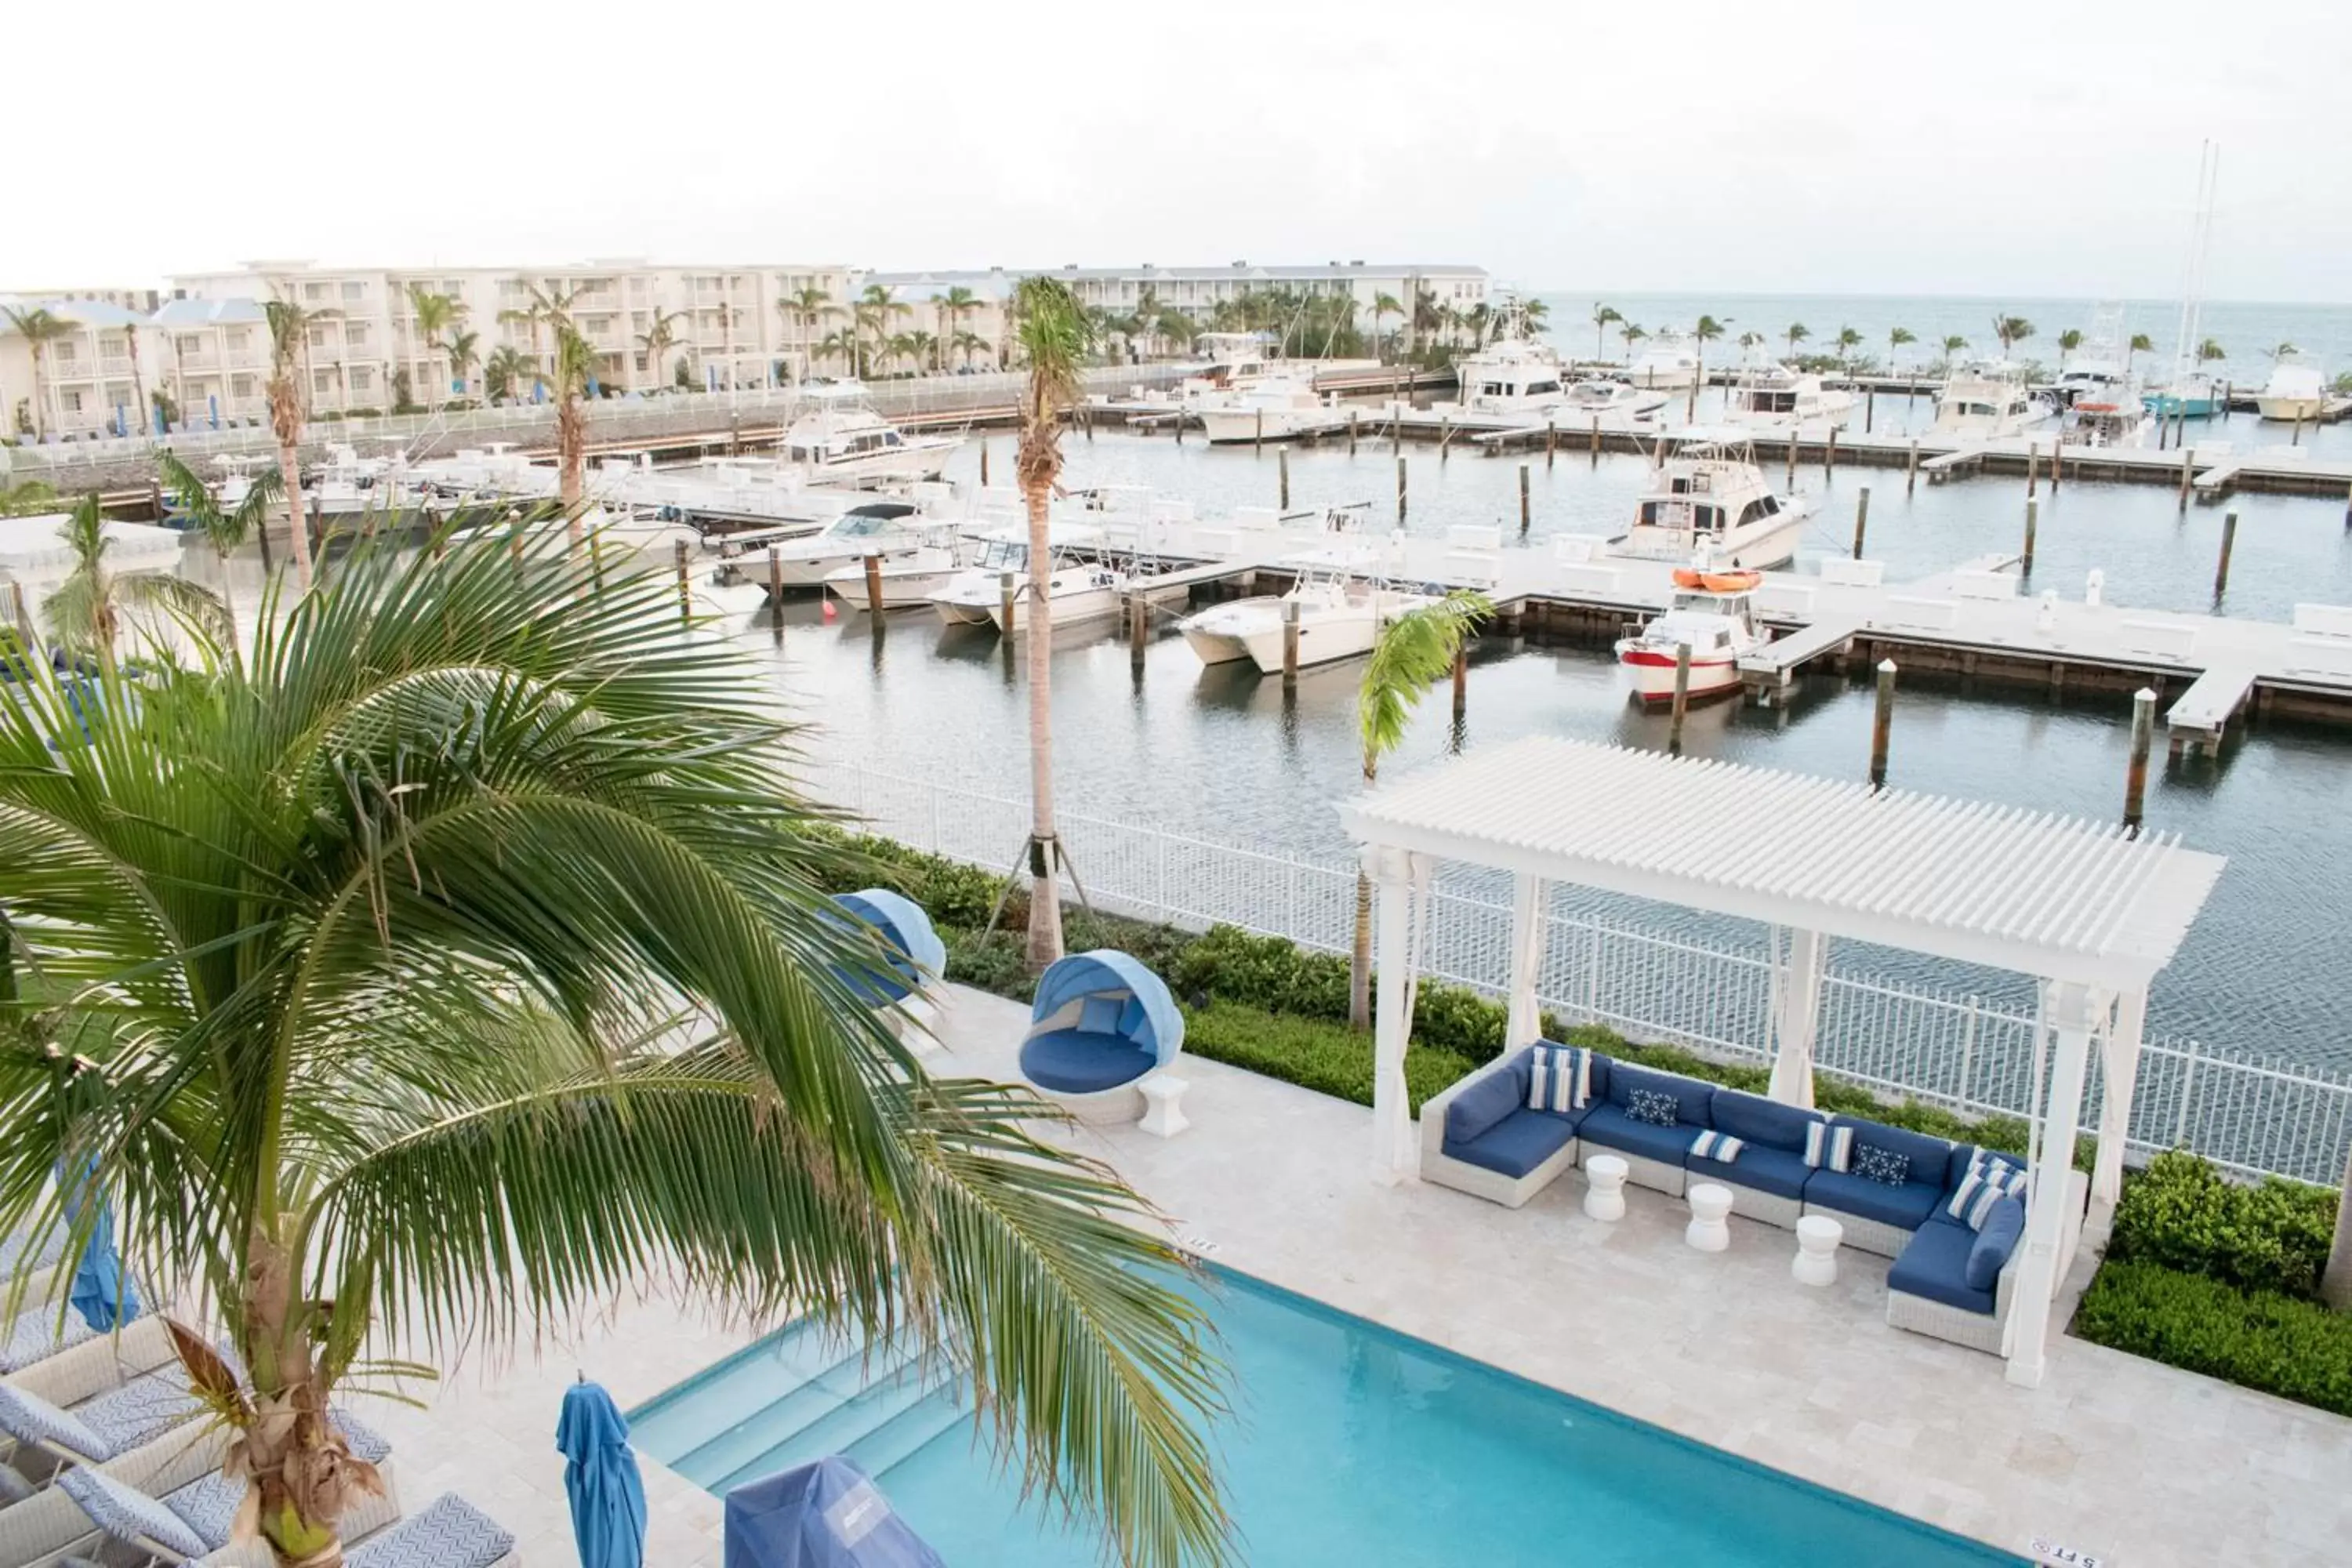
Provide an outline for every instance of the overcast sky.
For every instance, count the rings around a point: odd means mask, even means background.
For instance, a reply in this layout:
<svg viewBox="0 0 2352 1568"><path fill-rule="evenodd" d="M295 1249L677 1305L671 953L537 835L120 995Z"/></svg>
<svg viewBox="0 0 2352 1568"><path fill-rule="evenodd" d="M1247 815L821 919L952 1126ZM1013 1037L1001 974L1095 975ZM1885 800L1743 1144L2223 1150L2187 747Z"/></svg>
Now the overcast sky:
<svg viewBox="0 0 2352 1568"><path fill-rule="evenodd" d="M2178 292L2201 136L2224 148L2210 297L2352 301L2351 5L2347 0L2107 4L1694 4L1492 5L1339 4L1024 5L520 4L67 4L38 0L6 28L12 65L0 98L0 288L140 282L265 256L345 262L527 264L594 256L924 267L1371 259L1474 262L1528 288L2168 297Z"/></svg>

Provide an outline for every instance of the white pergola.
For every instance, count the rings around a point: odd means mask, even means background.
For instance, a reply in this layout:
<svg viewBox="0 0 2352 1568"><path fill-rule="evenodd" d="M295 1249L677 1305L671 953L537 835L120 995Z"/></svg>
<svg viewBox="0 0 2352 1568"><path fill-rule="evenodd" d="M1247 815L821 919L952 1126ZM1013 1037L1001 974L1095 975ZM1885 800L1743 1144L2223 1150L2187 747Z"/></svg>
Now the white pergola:
<svg viewBox="0 0 2352 1568"><path fill-rule="evenodd" d="M2176 837L2023 809L1980 805L1765 769L1535 736L1440 763L1343 804L1339 814L1374 884L1377 977L1374 1178L1388 1183L1418 1178L1418 1161L1403 1069L1416 924L1440 859L1509 871L1514 879L1507 1046L1514 1049L1539 1034L1537 992L1549 884L1570 883L1763 923L1769 928L1774 968L1772 1095L1800 1106L1811 1102L1813 1047L1829 939L1842 937L2034 976L2041 995L2035 1058L2051 1056L2031 1192L2063 1192L2077 1140L2093 1037L2100 1040L2105 1081L2093 1198L2112 1203L2118 1190L2149 984L2175 952L2224 865L2222 858L2181 847ZM2063 1270L2062 1203L2032 1204L2011 1329L2009 1378L2032 1386L2042 1377L2051 1304Z"/></svg>

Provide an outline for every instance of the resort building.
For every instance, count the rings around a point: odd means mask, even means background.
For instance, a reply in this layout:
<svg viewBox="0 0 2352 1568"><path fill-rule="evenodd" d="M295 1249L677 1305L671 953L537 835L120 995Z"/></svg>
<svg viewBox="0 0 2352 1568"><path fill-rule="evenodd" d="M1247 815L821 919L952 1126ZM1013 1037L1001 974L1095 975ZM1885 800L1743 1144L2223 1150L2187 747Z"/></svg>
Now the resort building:
<svg viewBox="0 0 2352 1568"><path fill-rule="evenodd" d="M1486 300L1489 282L1486 269L1473 266L1353 261L1309 265L1254 266L1245 261L1211 267L1061 268L1053 273L1068 283L1080 303L1124 314L1150 307L1177 310L1199 324L1210 325L1219 307L1254 292L1283 289L1304 295L1349 295L1368 321L1381 295L1407 303L1421 290L1432 292L1440 307L1467 311Z"/></svg>
<svg viewBox="0 0 2352 1568"><path fill-rule="evenodd" d="M150 393L164 385L158 375L162 341L150 323L142 296L126 289L118 297L135 300L131 306L90 293L37 291L0 296L0 308L25 314L43 310L64 329L39 345L38 374L36 371L35 349L6 315L0 315L0 426L12 439L43 430L56 436L143 427Z"/></svg>

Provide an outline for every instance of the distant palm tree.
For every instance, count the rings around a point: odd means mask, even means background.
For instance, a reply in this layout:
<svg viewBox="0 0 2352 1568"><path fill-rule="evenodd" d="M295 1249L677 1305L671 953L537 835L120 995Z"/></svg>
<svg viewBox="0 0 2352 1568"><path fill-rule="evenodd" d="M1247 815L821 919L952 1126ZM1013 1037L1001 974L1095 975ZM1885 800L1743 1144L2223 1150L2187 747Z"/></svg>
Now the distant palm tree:
<svg viewBox="0 0 2352 1568"><path fill-rule="evenodd" d="M661 385L667 352L678 342L675 324L687 317L684 310L663 310L656 305L650 314L648 330L636 335L637 345L646 353L651 385Z"/></svg>
<svg viewBox="0 0 2352 1568"><path fill-rule="evenodd" d="M970 369L974 353L987 351L991 346L985 338L969 330L958 330L948 346L959 354L964 366Z"/></svg>
<svg viewBox="0 0 2352 1568"><path fill-rule="evenodd" d="M431 290L414 281L406 286L415 336L429 353L443 347L442 337L462 320L467 309L462 300L450 295ZM412 346L411 362L412 373L424 357L415 353ZM432 400L436 407L442 399L437 386Z"/></svg>
<svg viewBox="0 0 2352 1568"><path fill-rule="evenodd" d="M1888 364L1891 372L1894 368L1900 348L1916 342L1915 334L1907 328L1897 326L1889 331L1890 355Z"/></svg>
<svg viewBox="0 0 2352 1568"><path fill-rule="evenodd" d="M283 481L277 475L267 471L256 475L244 499L235 510L224 511L214 490L173 454L164 450L158 457L160 482L172 496L187 529L201 535L215 552L221 573L223 605L218 627L232 656L237 650L234 618L226 606L229 557L250 537L263 537L268 509Z"/></svg>
<svg viewBox="0 0 2352 1568"><path fill-rule="evenodd" d="M2287 357L2297 354L2300 351L2297 346L2291 342L2282 342L2269 352L2269 357L2273 359L2274 364Z"/></svg>
<svg viewBox="0 0 2352 1568"><path fill-rule="evenodd" d="M1404 305L1394 296L1385 292L1377 292L1371 309L1375 319L1375 337L1382 336L1382 323L1386 318L1392 315L1402 318L1404 312Z"/></svg>
<svg viewBox="0 0 2352 1568"><path fill-rule="evenodd" d="M897 300L894 287L870 283L865 288L853 310L856 321L861 329L871 331L874 350L877 354L886 352L891 323L895 318L912 314L912 307Z"/></svg>
<svg viewBox="0 0 2352 1568"><path fill-rule="evenodd" d="M840 313L828 290L813 283L788 293L778 301L778 309L797 330L796 334L804 364L813 365L815 355L813 341L815 330L824 318Z"/></svg>
<svg viewBox="0 0 2352 1568"><path fill-rule="evenodd" d="M2059 365L2061 370L2064 370L2069 355L2080 348L2084 340L2085 333L2080 329L2069 329L2062 331L2058 339L2060 352Z"/></svg>
<svg viewBox="0 0 2352 1568"><path fill-rule="evenodd" d="M278 452L279 473L289 511L298 589L306 595L312 584L313 570L310 528L301 493L299 449L306 419L308 390L299 384L298 367L305 362L310 326L335 312L308 310L289 298L274 298L263 303L270 340L271 373L265 391Z"/></svg>
<svg viewBox="0 0 2352 1568"><path fill-rule="evenodd" d="M1648 331L1637 322L1622 321L1619 333L1625 345L1626 360L1630 366L1635 343L1650 335Z"/></svg>
<svg viewBox="0 0 2352 1568"><path fill-rule="evenodd" d="M553 391L557 404L556 431L559 471L559 497L564 510L569 538L574 550L584 548L584 476L586 417L583 401L589 394L598 357L593 344L580 332L567 314L555 318L552 364Z"/></svg>
<svg viewBox="0 0 2352 1568"><path fill-rule="evenodd" d="M1790 358L1795 356L1799 343L1809 339L1811 335L1808 328L1801 321L1790 323L1783 335L1788 346L1788 352Z"/></svg>
<svg viewBox="0 0 2352 1568"><path fill-rule="evenodd" d="M501 397L516 402L522 401L521 388L524 382L535 376L535 366L531 358L511 345L500 345L492 353L484 366L486 396L493 402Z"/></svg>
<svg viewBox="0 0 2352 1568"><path fill-rule="evenodd" d="M1730 319L1718 320L1710 315L1701 314L1693 329L1692 335L1697 344L1698 379L1704 381L1704 355L1707 342L1721 339L1726 333Z"/></svg>
<svg viewBox="0 0 2352 1568"><path fill-rule="evenodd" d="M1851 372L1852 352L1864 342L1863 334L1849 325L1842 325L1834 340L1834 343L1842 367Z"/></svg>
<svg viewBox="0 0 2352 1568"><path fill-rule="evenodd" d="M1761 332L1751 330L1741 333L1736 341L1745 355L1768 341Z"/></svg>
<svg viewBox="0 0 2352 1568"><path fill-rule="evenodd" d="M1523 321L1530 332L1539 331L1548 321L1549 307L1548 301L1539 297L1530 297L1520 300L1519 310Z"/></svg>
<svg viewBox="0 0 2352 1568"><path fill-rule="evenodd" d="M170 571L118 577L104 563L110 545L99 497L93 491L78 502L58 531L75 562L69 574L41 602L55 640L67 648L94 651L104 667L113 668L123 614L145 608L184 618L209 634L217 634L229 617L222 598Z"/></svg>
<svg viewBox="0 0 2352 1568"><path fill-rule="evenodd" d="M462 398L470 393L472 369L480 363L479 331L460 327L449 334L443 346L447 358L452 378L452 390Z"/></svg>
<svg viewBox="0 0 2352 1568"><path fill-rule="evenodd" d="M1458 651L1493 611L1492 603L1475 591L1458 590L1391 620L1379 634L1358 689L1357 711L1362 781L1367 789L1376 784L1381 759L1402 744L1411 715L1428 689L1452 671ZM1350 970L1350 1024L1360 1031L1372 1025L1372 892L1370 876L1360 869Z"/></svg>
<svg viewBox="0 0 2352 1568"><path fill-rule="evenodd" d="M2137 333L2132 335L2127 345L2126 372L2128 376L2133 359L2139 352L2154 353L2153 339L2147 333Z"/></svg>
<svg viewBox="0 0 2352 1568"><path fill-rule="evenodd" d="M2007 357L2016 345L2035 336L2035 328L2031 321L2021 317L2012 316L1995 317L1992 323L1994 334L2000 344L2003 357Z"/></svg>
<svg viewBox="0 0 2352 1568"><path fill-rule="evenodd" d="M1605 330L1611 324L1623 321L1624 317L1614 308L1596 301L1591 317L1596 331L1596 361L1603 356L1602 340Z"/></svg>
<svg viewBox="0 0 2352 1568"><path fill-rule="evenodd" d="M139 353L139 322L127 323L124 331L125 351L133 382L134 398L133 406L140 410L140 417L150 430L152 426ZM126 437L133 433L127 428L119 433Z"/></svg>
<svg viewBox="0 0 2352 1568"><path fill-rule="evenodd" d="M1025 961L1031 972L1042 971L1064 953L1057 882L1062 853L1056 831L1053 783L1053 733L1051 703L1050 505L1064 463L1059 445L1062 412L1076 399L1081 368L1092 345L1090 321L1065 283L1049 277L1030 277L1016 286L1020 342L1030 370L1023 400L1016 470L1025 506L1028 528L1027 589L1019 632L1025 637L1033 816L1028 858L1032 877Z"/></svg>
<svg viewBox="0 0 2352 1568"><path fill-rule="evenodd" d="M2196 357L2200 363L2221 361L2227 359L2227 351L2215 340L2210 337L2201 341L2197 349Z"/></svg>
<svg viewBox="0 0 2352 1568"><path fill-rule="evenodd" d="M855 374L863 343L854 329L845 328L828 334L815 344L813 353L816 359L839 359Z"/></svg>
<svg viewBox="0 0 2352 1568"><path fill-rule="evenodd" d="M888 342L888 351L895 357L904 359L916 373L919 374L936 357L940 341L930 332L919 329L914 329L893 336Z"/></svg>
<svg viewBox="0 0 2352 1568"><path fill-rule="evenodd" d="M1948 335L1942 340L1942 348L1948 365L1954 357L1969 346L1969 341L1964 337L1958 335Z"/></svg>
<svg viewBox="0 0 2352 1568"><path fill-rule="evenodd" d="M48 343L81 329L79 322L55 313L43 306L22 307L0 307L0 317L5 317L11 328L26 340L30 353L37 439L45 438L49 427L49 402L45 359Z"/></svg>
<svg viewBox="0 0 2352 1568"><path fill-rule="evenodd" d="M542 328L569 327L571 310L578 291L551 281L543 286L526 279L517 279L530 300L526 307L500 310L497 319L502 323L527 324L530 330L533 380L540 381L539 366Z"/></svg>

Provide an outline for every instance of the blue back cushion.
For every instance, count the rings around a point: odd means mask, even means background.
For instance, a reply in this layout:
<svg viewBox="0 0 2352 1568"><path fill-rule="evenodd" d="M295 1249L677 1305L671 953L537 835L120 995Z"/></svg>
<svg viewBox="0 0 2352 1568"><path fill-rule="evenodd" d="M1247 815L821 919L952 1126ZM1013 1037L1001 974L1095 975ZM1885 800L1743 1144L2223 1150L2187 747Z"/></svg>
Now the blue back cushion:
<svg viewBox="0 0 2352 1568"><path fill-rule="evenodd" d="M1146 1020L1146 1008L1139 997L1130 996L1121 1009L1118 1023L1118 1032L1131 1038L1137 1037Z"/></svg>
<svg viewBox="0 0 2352 1568"><path fill-rule="evenodd" d="M1524 1108L1527 1090L1522 1079L1507 1066L1469 1085L1451 1101L1446 1111L1445 1142L1463 1145L1474 1142L1516 1110Z"/></svg>
<svg viewBox="0 0 2352 1568"><path fill-rule="evenodd" d="M1757 1145L1801 1153L1804 1147L1808 1124L1823 1119L1817 1113L1740 1091L1719 1088L1713 1091L1710 1107L1713 1127Z"/></svg>
<svg viewBox="0 0 2352 1568"><path fill-rule="evenodd" d="M1909 1179L1911 1183L1933 1184L1943 1189L1954 1146L1945 1141L1862 1119L1839 1118L1853 1128L1856 1152L1868 1145L1904 1155L1909 1163Z"/></svg>
<svg viewBox="0 0 2352 1568"><path fill-rule="evenodd" d="M1122 1011L1121 1000L1115 997L1097 995L1086 998L1082 1004L1077 1027L1082 1033L1118 1035Z"/></svg>
<svg viewBox="0 0 2352 1568"><path fill-rule="evenodd" d="M2025 1219L2024 1206L2015 1198L2004 1198L1996 1203L1970 1247L1966 1267L1966 1281L1972 1289L1991 1290L2022 1236Z"/></svg>
<svg viewBox="0 0 2352 1568"><path fill-rule="evenodd" d="M1634 1090L1646 1089L1665 1093L1676 1100L1678 1122L1697 1127L1711 1127L1711 1105L1714 1086L1702 1081L1622 1063L1612 1063L1608 1077L1607 1099L1620 1107L1630 1110Z"/></svg>

